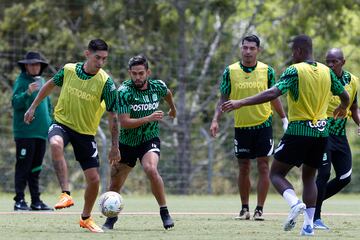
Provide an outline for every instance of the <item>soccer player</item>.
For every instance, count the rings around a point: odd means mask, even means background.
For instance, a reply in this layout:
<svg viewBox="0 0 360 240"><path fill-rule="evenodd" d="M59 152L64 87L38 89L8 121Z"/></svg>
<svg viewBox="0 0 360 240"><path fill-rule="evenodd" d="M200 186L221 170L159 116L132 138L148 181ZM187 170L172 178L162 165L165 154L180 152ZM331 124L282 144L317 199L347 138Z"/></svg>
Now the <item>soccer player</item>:
<svg viewBox="0 0 360 240"><path fill-rule="evenodd" d="M316 182L318 190L318 193L316 207L314 218L314 228L319 229L328 230L329 228L325 225L321 219L321 209L323 201L333 196L346 186L351 181L352 165L352 159L351 152L346 135L346 130L345 128L348 118L352 117L355 123L359 126L360 122L360 118L357 101L358 78L349 72L342 69L345 63L345 61L342 50L337 48L332 48L326 54L326 65L331 68L339 79L342 84L350 95L350 105L347 110L348 110L347 117L342 119L335 119L331 114L340 101L338 97L334 96L330 99L329 106L327 112L329 128L329 136L328 143L324 157L319 169ZM329 181L331 169L331 163L335 171L336 175L333 179Z"/></svg>
<svg viewBox="0 0 360 240"><path fill-rule="evenodd" d="M278 97L269 103L264 103L260 105L244 108L236 110L234 114L235 124L235 135L234 139L235 147L235 154L238 160L239 171L238 178L238 185L242 206L239 215L235 219L246 220L250 219L249 205L250 181L250 159L256 158L259 177L257 185L257 205L254 212L253 220L264 220L263 213L263 209L270 183L269 176L269 156L273 154L274 144L272 133L272 113L271 104L282 119L285 130L288 122L280 101ZM218 122L222 113L220 107L223 103L229 99L241 99L255 94L272 87L275 83L275 72L272 67L257 60L257 56L260 50L260 39L255 35L249 35L242 40L241 53L242 57L241 61L236 62L225 69L220 87L221 95L211 124L210 131L212 136L215 138L219 128Z"/></svg>
<svg viewBox="0 0 360 240"><path fill-rule="evenodd" d="M168 114L171 118L176 118L176 110L171 92L163 81L150 78L151 72L149 68L147 59L140 54L129 59L128 70L131 80L127 80L123 82L118 91L120 104L119 109L119 119L121 128L120 132L119 145L121 153L121 161L112 165L110 186L109 190L119 192L131 170L135 167L138 158L150 182L152 192L156 199L160 208L160 215L165 229L172 228L174 224L167 208L165 196L164 184L162 178L159 173L157 167L160 155L160 145L158 121L164 118L164 113L158 109L160 100L164 99L170 107ZM112 229L118 218L107 218L103 226L104 229Z"/></svg>
<svg viewBox="0 0 360 240"><path fill-rule="evenodd" d="M25 114L24 121L28 123L39 116L34 115L35 110L42 100L44 98L51 93L56 86L61 88L60 95L54 113L54 117L55 123L50 126L48 137L49 139L54 167L59 181L62 192L58 202L55 206L55 209L60 209L72 206L74 202L70 194L68 178L67 165L64 156L64 147L70 142L73 147L76 160L79 162L84 174L87 185L85 191L84 197L85 201L80 220L80 226L86 228L92 232L104 232L101 228L95 224L91 217L91 212L98 193L99 185L99 172L98 174L99 160L97 146L94 137L105 109L109 112L109 125L110 129L112 146L109 155L109 162L116 162L120 160L120 155L118 145L118 128L117 107L118 105L116 88L113 81L106 72L102 69L108 56L108 46L105 41L98 39L94 39L89 42L87 50L85 51L86 61L73 64L73 63L66 64L55 76L44 85L30 107Z"/></svg>
<svg viewBox="0 0 360 240"><path fill-rule="evenodd" d="M270 170L270 178L272 183L276 189L284 198L291 208L288 216L284 225L284 230L288 231L294 228L298 215L305 210L304 221L300 234L306 236L314 235L313 226L313 220L316 203L317 193L317 189L315 181L316 170L322 162L323 157L328 135L327 116L326 114L331 96L331 93L340 97L340 104L334 110L334 117L338 118L346 116L347 110L349 103L349 96L333 71L326 66L318 62L313 59L312 40L308 35L299 35L294 38L292 42L292 58L295 63L287 68L281 76L279 81L273 87L254 96L239 100L231 100L224 103L221 107L222 111L227 112L246 106L263 103L274 99L287 92L289 125L277 148L275 150L274 160ZM303 199L304 203L298 199L292 185L285 177L294 166L300 167L302 164Z"/></svg>

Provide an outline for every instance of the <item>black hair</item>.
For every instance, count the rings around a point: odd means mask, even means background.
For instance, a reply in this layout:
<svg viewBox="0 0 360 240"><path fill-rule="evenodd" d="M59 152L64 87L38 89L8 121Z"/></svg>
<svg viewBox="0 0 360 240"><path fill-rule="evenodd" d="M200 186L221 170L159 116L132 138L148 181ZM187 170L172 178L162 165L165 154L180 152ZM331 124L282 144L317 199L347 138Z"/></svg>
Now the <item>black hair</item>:
<svg viewBox="0 0 360 240"><path fill-rule="evenodd" d="M252 35L245 36L242 40L242 44L245 42L243 41L254 42L255 42L258 48L259 46L260 48L260 40L256 35L252 34Z"/></svg>
<svg viewBox="0 0 360 240"><path fill-rule="evenodd" d="M128 63L128 68L130 71L131 67L138 65L142 65L145 66L146 71L149 67L148 62L145 56L140 54L141 55L137 55L131 58L130 59Z"/></svg>
<svg viewBox="0 0 360 240"><path fill-rule="evenodd" d="M106 42L104 40L100 39L94 39L90 41L88 45L88 50L92 52L99 51L108 51L108 46Z"/></svg>
<svg viewBox="0 0 360 240"><path fill-rule="evenodd" d="M296 36L292 41L293 43L293 48L299 48L305 52L308 53L312 53L313 49L312 44L312 39L308 36L304 34Z"/></svg>

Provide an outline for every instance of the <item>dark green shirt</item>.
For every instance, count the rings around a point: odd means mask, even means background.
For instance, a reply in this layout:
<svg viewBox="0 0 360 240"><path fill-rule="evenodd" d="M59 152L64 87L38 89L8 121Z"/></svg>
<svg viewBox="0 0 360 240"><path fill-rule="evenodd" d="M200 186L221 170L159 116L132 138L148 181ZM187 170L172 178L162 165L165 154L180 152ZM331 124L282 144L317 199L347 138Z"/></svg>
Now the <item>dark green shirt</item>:
<svg viewBox="0 0 360 240"><path fill-rule="evenodd" d="M222 76L222 80L220 86L220 90L221 94L225 96L229 96L231 92L231 87L230 72L229 67L226 67L224 71ZM270 66L268 66L268 88L270 88L275 85L276 80L275 79L275 70ZM257 129L266 127L270 127L272 124L272 116L270 116L266 121L259 125L258 126L246 127L240 128L243 129ZM241 61L239 61L239 64L242 70L247 73L250 73L256 69L257 65L257 63L255 66L251 67L247 67L241 64Z"/></svg>
<svg viewBox="0 0 360 240"><path fill-rule="evenodd" d="M299 90L300 92L298 81L299 81L297 69L293 66L290 66L282 73L279 80L275 85L281 92L283 94L288 93L291 98L295 101L297 101L299 97ZM328 124L325 125L325 127L318 127L320 128L311 127L311 121L293 121L290 122L286 131L286 134L293 135L305 136L316 137L327 137L329 134ZM344 88L332 70L330 70L331 84L331 92L335 95L340 95L344 90ZM308 64L316 65L316 62L312 62ZM326 119L320 121L327 123Z"/></svg>
<svg viewBox="0 0 360 240"><path fill-rule="evenodd" d="M12 105L14 113L13 120L13 131L15 139L26 138L38 138L46 140L48 135L48 129L52 121L52 109L51 102L49 97L47 97L40 103L36 109L33 121L29 124L24 123L24 115L30 106L37 95L38 91L33 92L30 96L27 92L29 84L34 82L34 78L24 72L22 72L17 78L14 85L13 92L12 101ZM42 77L42 85L46 82Z"/></svg>
<svg viewBox="0 0 360 240"><path fill-rule="evenodd" d="M106 110L109 112L117 112L118 107L117 94L116 87L113 80L109 77L107 80L103 89L101 100L104 100L106 105ZM94 75L88 74L85 72L83 67L85 63L81 62L76 64L76 70L75 70L78 77L83 80L87 80L91 79ZM62 69L56 73L53 77L54 84L60 87L63 85L64 73L64 69Z"/></svg>
<svg viewBox="0 0 360 240"><path fill-rule="evenodd" d="M142 118L150 115L154 112L158 110L160 100L164 98L168 93L168 89L165 83L160 80L148 79L148 86L146 90L141 90L137 89L131 80L124 81L118 90L119 96L119 114L130 114L130 118ZM119 142L131 146L137 146L155 137L159 137L159 130L158 121L153 121L144 124L136 128L127 129L121 127L120 133Z"/></svg>

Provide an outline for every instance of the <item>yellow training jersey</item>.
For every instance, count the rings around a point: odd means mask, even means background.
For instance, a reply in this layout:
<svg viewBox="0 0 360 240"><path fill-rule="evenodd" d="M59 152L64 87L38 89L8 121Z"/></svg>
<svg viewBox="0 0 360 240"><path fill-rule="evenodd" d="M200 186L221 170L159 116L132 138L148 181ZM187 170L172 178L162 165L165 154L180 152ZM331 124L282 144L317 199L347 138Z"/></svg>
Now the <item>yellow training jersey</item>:
<svg viewBox="0 0 360 240"><path fill-rule="evenodd" d="M95 135L102 116L105 110L105 105L104 101L101 101L101 96L105 83L109 77L107 73L101 69L91 78L87 80L80 79L77 75L75 69L76 64L66 64L64 67L64 76L62 88L54 113L54 117L56 121L69 127L79 133L90 135Z"/></svg>
<svg viewBox="0 0 360 240"><path fill-rule="evenodd" d="M306 120L310 120L314 122L314 123L319 120L327 118L326 112L328 107L328 104L332 94L331 91L331 82L330 69L326 66L318 62L314 65L313 65L304 62L291 65L296 68L298 73L298 85L299 97L297 101L294 101L288 94L287 98L288 102L288 113L289 121Z"/></svg>
<svg viewBox="0 0 360 240"><path fill-rule="evenodd" d="M268 89L268 65L258 61L256 68L252 72L248 73L242 70L239 62L233 64L229 66L231 86L231 90L229 98L233 100L237 100L252 96L265 90ZM234 111L234 123L235 127L247 127L256 126L261 124L269 118L272 113L270 101L266 103L260 104L252 106L246 106L241 108Z"/></svg>

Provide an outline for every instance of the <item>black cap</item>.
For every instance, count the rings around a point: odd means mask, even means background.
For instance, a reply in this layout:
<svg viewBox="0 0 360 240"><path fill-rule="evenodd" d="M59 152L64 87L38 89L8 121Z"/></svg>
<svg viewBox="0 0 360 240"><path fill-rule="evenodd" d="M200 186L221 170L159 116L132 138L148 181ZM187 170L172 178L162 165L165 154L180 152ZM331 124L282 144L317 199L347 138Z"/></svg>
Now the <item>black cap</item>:
<svg viewBox="0 0 360 240"><path fill-rule="evenodd" d="M29 64L40 63L41 65L41 69L39 74L41 75L41 74L46 67L48 66L48 62L43 59L40 54L41 53L35 52L30 51L26 53L26 54L22 60L18 61L18 64L22 71L26 71L25 66L25 64Z"/></svg>

